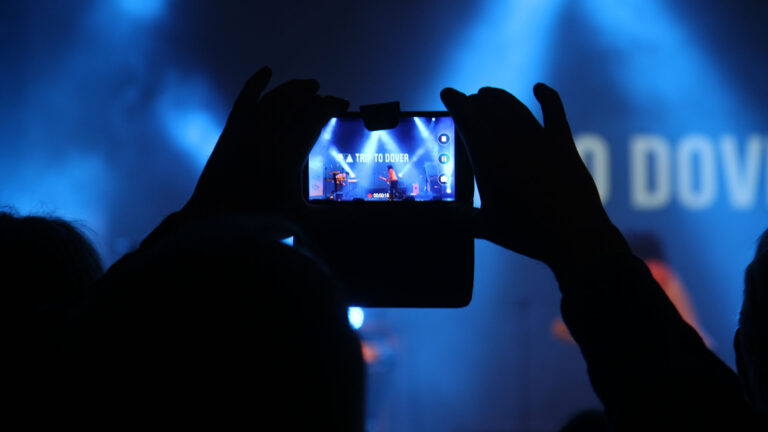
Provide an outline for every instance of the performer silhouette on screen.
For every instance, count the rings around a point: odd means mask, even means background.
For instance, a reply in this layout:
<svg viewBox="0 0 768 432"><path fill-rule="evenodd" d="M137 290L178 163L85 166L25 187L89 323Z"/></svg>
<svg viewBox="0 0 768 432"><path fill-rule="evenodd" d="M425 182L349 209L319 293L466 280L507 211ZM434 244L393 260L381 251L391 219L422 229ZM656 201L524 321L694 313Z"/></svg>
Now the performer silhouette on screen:
<svg viewBox="0 0 768 432"><path fill-rule="evenodd" d="M393 201L397 197L399 197L398 184L398 178L394 170L392 165L387 165L388 173L388 177L386 178L379 176L384 180L388 182L390 187L389 194L389 201Z"/></svg>
<svg viewBox="0 0 768 432"><path fill-rule="evenodd" d="M342 191L343 187L347 185L348 174L346 171L344 171L333 173L334 187L334 192L333 199L338 201L339 199L340 201L338 193Z"/></svg>

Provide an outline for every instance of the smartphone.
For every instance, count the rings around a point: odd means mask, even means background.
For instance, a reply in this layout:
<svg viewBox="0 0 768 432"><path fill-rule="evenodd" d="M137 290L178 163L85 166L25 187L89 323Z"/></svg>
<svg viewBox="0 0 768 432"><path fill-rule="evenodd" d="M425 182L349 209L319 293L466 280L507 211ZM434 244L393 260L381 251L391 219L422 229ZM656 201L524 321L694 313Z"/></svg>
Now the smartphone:
<svg viewBox="0 0 768 432"><path fill-rule="evenodd" d="M471 301L474 270L474 239L469 225L456 216L457 206L471 208L474 182L468 157L448 112L400 112L398 104L395 109L350 113L331 119L322 131L308 158L303 185L309 215L307 221L308 246L315 251L342 283L346 303L351 306L378 307L464 307Z"/></svg>
<svg viewBox="0 0 768 432"><path fill-rule="evenodd" d="M389 129L369 130L359 112L331 119L322 132L308 158L307 191L306 198L311 201L341 202L453 201L466 195L461 182L457 182L457 176L462 174L463 165L457 170L456 134L453 119L445 112L402 112L395 126Z"/></svg>

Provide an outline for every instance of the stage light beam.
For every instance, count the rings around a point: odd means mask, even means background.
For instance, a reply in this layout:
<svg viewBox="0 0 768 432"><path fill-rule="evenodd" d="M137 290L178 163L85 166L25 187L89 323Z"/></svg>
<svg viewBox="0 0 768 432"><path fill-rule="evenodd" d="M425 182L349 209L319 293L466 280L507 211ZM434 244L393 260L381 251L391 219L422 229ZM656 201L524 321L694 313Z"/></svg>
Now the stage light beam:
<svg viewBox="0 0 768 432"><path fill-rule="evenodd" d="M350 167L345 161L342 155L334 145L329 150L329 152L335 160L339 162L341 166L345 169L351 178L356 177L353 171Z"/></svg>
<svg viewBox="0 0 768 432"><path fill-rule="evenodd" d="M190 108L172 110L164 113L166 131L177 144L181 148L196 162L202 167L206 162L216 144L222 127L207 110L200 108Z"/></svg>
<svg viewBox="0 0 768 432"><path fill-rule="evenodd" d="M402 152L398 145L396 144L394 140L387 132L383 131L378 131L381 132L381 140L386 148L389 152L397 154Z"/></svg>
<svg viewBox="0 0 768 432"><path fill-rule="evenodd" d="M417 127L423 138L425 138L425 139L430 137L430 132L426 126L421 120L421 119L417 117L413 117L413 119ZM433 120L434 122L434 117Z"/></svg>
<svg viewBox="0 0 768 432"><path fill-rule="evenodd" d="M321 134L321 138L324 140L328 141L331 139L333 131L337 122L338 118L334 117L333 118L332 117L327 125L326 125Z"/></svg>
<svg viewBox="0 0 768 432"><path fill-rule="evenodd" d="M425 149L422 145L417 151L409 160L409 162L403 169L399 174L401 178L411 167L423 154L425 151Z"/></svg>

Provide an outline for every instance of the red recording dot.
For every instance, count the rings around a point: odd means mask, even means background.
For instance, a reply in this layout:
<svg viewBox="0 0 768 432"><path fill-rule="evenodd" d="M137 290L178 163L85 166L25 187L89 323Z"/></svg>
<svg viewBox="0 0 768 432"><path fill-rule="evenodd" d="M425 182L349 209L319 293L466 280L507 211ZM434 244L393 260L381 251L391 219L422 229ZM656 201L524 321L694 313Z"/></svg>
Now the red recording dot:
<svg viewBox="0 0 768 432"><path fill-rule="evenodd" d="M368 198L372 198L373 194L372 196L372 193L368 193Z"/></svg>

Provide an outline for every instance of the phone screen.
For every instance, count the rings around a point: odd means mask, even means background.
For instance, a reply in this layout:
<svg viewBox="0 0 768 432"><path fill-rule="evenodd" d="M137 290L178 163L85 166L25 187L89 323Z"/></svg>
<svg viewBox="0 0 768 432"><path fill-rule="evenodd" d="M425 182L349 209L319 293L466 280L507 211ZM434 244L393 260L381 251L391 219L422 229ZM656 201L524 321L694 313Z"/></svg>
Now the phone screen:
<svg viewBox="0 0 768 432"><path fill-rule="evenodd" d="M366 128L360 117L346 117L332 118L323 130L308 158L308 199L313 200L322 200L334 202L351 201L455 201L454 161L455 151L455 130L453 120L449 115L401 117L398 126L392 129L371 131Z"/></svg>

